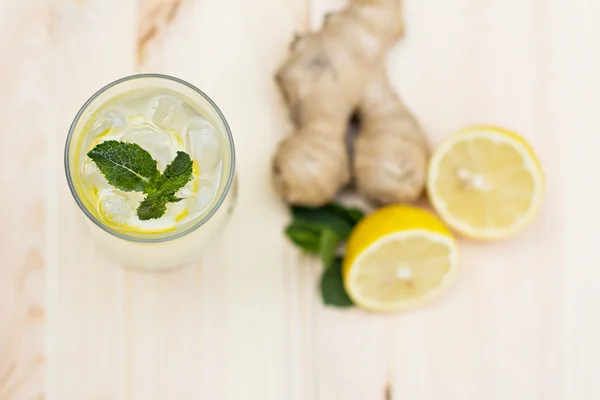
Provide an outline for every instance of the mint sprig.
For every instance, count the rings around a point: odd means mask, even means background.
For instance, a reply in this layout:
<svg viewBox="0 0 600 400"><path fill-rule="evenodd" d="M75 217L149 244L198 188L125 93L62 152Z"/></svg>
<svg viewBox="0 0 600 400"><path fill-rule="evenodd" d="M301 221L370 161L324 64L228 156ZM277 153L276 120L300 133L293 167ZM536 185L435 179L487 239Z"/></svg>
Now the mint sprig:
<svg viewBox="0 0 600 400"><path fill-rule="evenodd" d="M348 307L353 304L344 289L341 271L341 258L338 254L340 246L346 241L355 225L365 216L361 210L354 208L348 208L339 204L330 204L322 207L305 207L291 206L292 220L285 230L286 236L298 247L308 254L318 255L323 263L324 270L320 285L323 302L327 305L342 307Z"/></svg>
<svg viewBox="0 0 600 400"><path fill-rule="evenodd" d="M343 284L342 269L342 257L336 257L328 270L325 270L321 278L320 287L324 304L326 305L346 308L354 305L347 293Z"/></svg>
<svg viewBox="0 0 600 400"><path fill-rule="evenodd" d="M173 161L168 165L163 173L155 176L148 183L143 190L149 197L160 196L167 196L175 193L185 186L191 178L193 173L193 163L188 154L180 150Z"/></svg>
<svg viewBox="0 0 600 400"><path fill-rule="evenodd" d="M157 163L147 151L136 144L111 140L100 143L87 154L95 163L111 185L120 190L142 192L146 194L146 198L141 202L137 210L137 214L140 220L156 219L162 217L166 211L166 204L181 201L175 194L191 180L193 175L193 162L187 153L180 151L172 162L166 168L162 175L157 168Z"/></svg>

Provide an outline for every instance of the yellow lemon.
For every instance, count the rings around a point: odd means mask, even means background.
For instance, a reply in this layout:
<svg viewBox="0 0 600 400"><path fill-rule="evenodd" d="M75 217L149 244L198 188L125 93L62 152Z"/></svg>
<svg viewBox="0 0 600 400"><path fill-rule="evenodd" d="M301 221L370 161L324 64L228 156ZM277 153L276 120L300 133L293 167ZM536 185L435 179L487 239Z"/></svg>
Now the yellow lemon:
<svg viewBox="0 0 600 400"><path fill-rule="evenodd" d="M541 166L531 146L519 135L499 128L484 127L469 129L452 136L435 151L430 161L427 188L430 199L434 207L447 224L460 233L466 236L479 239L499 239L509 237L523 229L533 218L539 209L542 200L544 181Z"/></svg>
<svg viewBox="0 0 600 400"><path fill-rule="evenodd" d="M451 233L441 221L429 212L409 206L394 205L381 208L363 219L354 229L348 241L343 266L344 285L349 295L358 306L377 312L395 312L409 309L423 304L439 295L452 281L456 274L458 259L457 247Z"/></svg>

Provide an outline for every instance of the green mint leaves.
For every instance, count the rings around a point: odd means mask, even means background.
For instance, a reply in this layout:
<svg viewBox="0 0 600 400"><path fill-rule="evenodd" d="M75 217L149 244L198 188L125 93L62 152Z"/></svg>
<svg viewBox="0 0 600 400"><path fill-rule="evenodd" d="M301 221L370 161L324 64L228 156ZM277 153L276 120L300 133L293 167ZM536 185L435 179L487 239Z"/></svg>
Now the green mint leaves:
<svg viewBox="0 0 600 400"><path fill-rule="evenodd" d="M177 198L173 193L169 195L165 195L147 196L140 204L137 210L137 214L140 220L146 220L160 218L166 211L166 207L167 203L172 202L177 202L182 200L181 198Z"/></svg>
<svg viewBox="0 0 600 400"><path fill-rule="evenodd" d="M172 162L166 168L162 174L157 174L154 179L150 180L143 190L147 197L140 205L137 210L138 216L141 220L145 220L162 217L166 210L166 204L170 202L177 202L183 199L175 197L175 193L185 186L192 177L193 163L188 154L180 151Z"/></svg>
<svg viewBox="0 0 600 400"><path fill-rule="evenodd" d="M149 153L136 144L120 142L111 140L99 144L87 154L96 164L111 185L123 191L143 191L147 183L157 175L157 163Z"/></svg>
<svg viewBox="0 0 600 400"><path fill-rule="evenodd" d="M319 255L324 267L324 271L321 281L321 293L325 304L340 307L347 307L352 306L352 302L346 293L343 284L341 272L341 259L338 255L338 249L349 236L353 228L364 216L363 212L354 208L347 208L338 204L330 204L319 208L292 206L291 210L293 219L285 231L286 236L297 246L309 254Z"/></svg>
<svg viewBox="0 0 600 400"><path fill-rule="evenodd" d="M163 174L155 175L155 179L150 180L148 185L143 189L144 193L150 196L161 196L174 194L186 185L192 177L193 165L192 161L187 153L179 151L173 161L166 168Z"/></svg>
<svg viewBox="0 0 600 400"><path fill-rule="evenodd" d="M110 140L99 144L87 154L95 163L111 185L118 189L125 191L136 191L146 193L146 197L140 204L137 210L138 217L142 220L157 219L164 215L167 203L183 200L175 196L175 193L185 186L193 177L193 162L187 153L180 151L172 162L166 168L162 175L157 168L157 163L148 152L136 144Z"/></svg>
<svg viewBox="0 0 600 400"><path fill-rule="evenodd" d="M343 284L342 271L342 257L336 257L330 267L324 271L320 283L320 287L324 304L326 305L338 307L353 307L354 305L347 293Z"/></svg>

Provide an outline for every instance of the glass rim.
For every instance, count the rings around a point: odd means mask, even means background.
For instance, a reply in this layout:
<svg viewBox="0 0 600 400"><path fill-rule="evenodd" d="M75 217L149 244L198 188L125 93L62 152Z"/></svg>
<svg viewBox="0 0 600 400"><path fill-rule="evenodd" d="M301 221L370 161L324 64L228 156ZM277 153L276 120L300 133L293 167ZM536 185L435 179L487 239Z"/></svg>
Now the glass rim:
<svg viewBox="0 0 600 400"><path fill-rule="evenodd" d="M213 100L200 89L184 80L169 75L154 73L144 73L126 76L111 82L97 91L85 102L76 115L70 126L65 144L64 157L64 164L67 181L72 195L79 207L89 219L97 226L106 232L118 238L133 242L142 243L163 243L178 239L191 233L205 224L222 206L232 186L235 179L235 147L232 134L228 123L222 112ZM90 105L96 99L104 92L122 83L140 78L155 78L169 80L188 87L205 99L217 114L224 126L229 144L229 149L231 153L231 158L230 169L226 185L220 197L206 215L196 223L187 229L172 235L156 238L133 237L116 231L112 229L95 217L85 206L79 196L74 186L69 164L70 159L69 151L75 128L84 112Z"/></svg>

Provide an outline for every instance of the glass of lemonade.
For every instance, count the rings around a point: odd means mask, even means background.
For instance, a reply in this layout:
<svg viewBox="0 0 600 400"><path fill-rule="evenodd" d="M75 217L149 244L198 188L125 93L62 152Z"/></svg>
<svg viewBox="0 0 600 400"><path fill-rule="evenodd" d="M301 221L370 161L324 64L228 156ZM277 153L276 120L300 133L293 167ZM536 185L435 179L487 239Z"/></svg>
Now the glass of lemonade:
<svg viewBox="0 0 600 400"><path fill-rule="evenodd" d="M226 223L234 202L234 143L229 127L223 115L214 102L201 91L188 83L173 77L155 74L144 74L127 77L114 82L101 89L87 101L77 115L69 131L65 151L65 167L68 184L77 203L83 212L90 231L97 243L104 248L108 256L129 267L152 269L161 269L185 265L197 259L210 240L217 236ZM164 173L165 169L180 152L185 152L192 161L190 180L175 193L178 201L168 202L162 216L149 219L139 217L136 211L144 199L144 193L140 191L122 190L111 184L99 166L87 153L105 141L135 144L152 156L159 173Z"/></svg>

